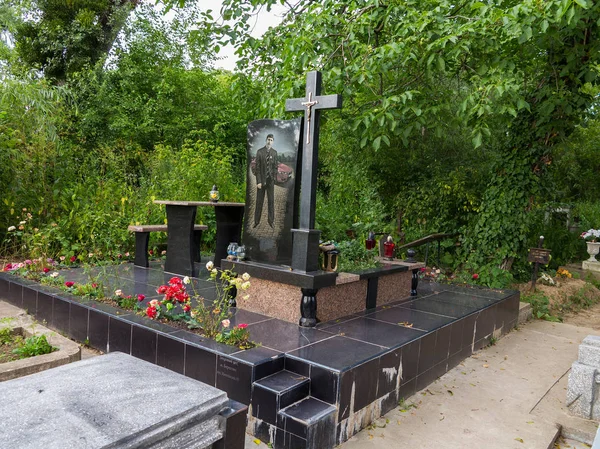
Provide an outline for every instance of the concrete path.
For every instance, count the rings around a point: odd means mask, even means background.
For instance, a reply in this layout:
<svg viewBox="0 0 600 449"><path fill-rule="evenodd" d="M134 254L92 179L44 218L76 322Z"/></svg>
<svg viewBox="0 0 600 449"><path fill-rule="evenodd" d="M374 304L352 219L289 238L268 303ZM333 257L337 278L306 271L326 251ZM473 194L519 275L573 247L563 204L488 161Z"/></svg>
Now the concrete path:
<svg viewBox="0 0 600 449"><path fill-rule="evenodd" d="M578 345L588 335L599 335L598 331L566 324L534 321L507 335L495 345L478 352L424 390L409 398L403 406L389 413L374 428L364 430L342 445L342 449L398 448L401 441L401 447L435 448L490 449L498 448L543 449L551 447L558 430L557 423L591 436L595 434L595 424L565 415L564 404L568 372L572 363L577 359Z"/></svg>

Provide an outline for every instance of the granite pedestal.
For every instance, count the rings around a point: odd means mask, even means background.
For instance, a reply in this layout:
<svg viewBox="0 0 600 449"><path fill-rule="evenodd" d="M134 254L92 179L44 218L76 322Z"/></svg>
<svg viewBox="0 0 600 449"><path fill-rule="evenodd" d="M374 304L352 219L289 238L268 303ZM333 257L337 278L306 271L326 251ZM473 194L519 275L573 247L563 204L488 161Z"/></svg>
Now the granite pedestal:
<svg viewBox="0 0 600 449"><path fill-rule="evenodd" d="M243 433L245 419L238 423L238 440L241 432L241 443L232 444L237 430L228 428L227 421L234 415L233 408L243 412L247 408L228 400L225 392L131 356L117 352L56 368L0 384L0 418L4 428L0 435L0 447L25 449L104 448L187 448L191 449L214 448L243 449Z"/></svg>
<svg viewBox="0 0 600 449"><path fill-rule="evenodd" d="M567 398L566 402L569 410L573 415L587 419L600 420L600 337L594 336L587 336L579 347L579 352L578 361L574 362L572 366L568 381Z"/></svg>

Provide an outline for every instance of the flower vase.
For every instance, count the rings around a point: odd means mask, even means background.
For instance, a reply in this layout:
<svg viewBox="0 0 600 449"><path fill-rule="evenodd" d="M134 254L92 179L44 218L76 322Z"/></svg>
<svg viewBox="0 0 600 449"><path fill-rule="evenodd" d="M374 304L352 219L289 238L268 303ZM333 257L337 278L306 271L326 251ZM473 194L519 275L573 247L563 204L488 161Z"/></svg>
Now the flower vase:
<svg viewBox="0 0 600 449"><path fill-rule="evenodd" d="M597 262L597 261L595 257L600 251L600 242L586 242L587 246L587 251L590 256L590 258L586 261L591 262Z"/></svg>

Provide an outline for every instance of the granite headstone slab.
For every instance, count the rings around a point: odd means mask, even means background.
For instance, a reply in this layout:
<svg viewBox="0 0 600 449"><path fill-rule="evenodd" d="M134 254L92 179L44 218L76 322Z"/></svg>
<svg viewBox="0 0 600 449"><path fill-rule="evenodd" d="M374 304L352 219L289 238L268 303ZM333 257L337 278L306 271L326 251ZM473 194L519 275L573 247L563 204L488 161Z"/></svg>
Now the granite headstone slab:
<svg viewBox="0 0 600 449"><path fill-rule="evenodd" d="M228 403L226 393L179 374L122 353L115 352L17 379L0 383L0 417L3 427L0 437L0 447L28 449L103 448L207 448L224 436L218 415Z"/></svg>
<svg viewBox="0 0 600 449"><path fill-rule="evenodd" d="M297 170L300 142L302 118L291 120L259 120L249 123L247 133L247 176L246 205L243 242L246 247L246 258L253 261L274 264L290 265L292 256L292 229L297 221Z"/></svg>

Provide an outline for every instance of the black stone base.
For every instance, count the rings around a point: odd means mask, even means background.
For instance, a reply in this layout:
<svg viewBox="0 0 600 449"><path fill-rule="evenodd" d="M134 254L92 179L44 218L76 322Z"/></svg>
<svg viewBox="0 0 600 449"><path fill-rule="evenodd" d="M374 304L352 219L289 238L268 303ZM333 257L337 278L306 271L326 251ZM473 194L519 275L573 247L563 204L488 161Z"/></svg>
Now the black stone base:
<svg viewBox="0 0 600 449"><path fill-rule="evenodd" d="M354 429L349 424L353 415L376 403L384 413L392 409L400 398L407 398L422 389L476 351L514 328L518 320L519 292L458 287L425 282L419 285L418 295L330 322L317 324L316 328L310 329L248 311L232 309L231 325L246 323L252 340L261 345L245 351L94 301L89 301L4 273L0 273L0 298L20 307L25 307L39 320L58 331L105 351L122 351L168 368L226 391L230 398L246 405L252 404L255 436L277 448L310 448L329 449L351 437ZM146 301L160 297L153 291L172 276L159 268L143 269L126 264L110 268L108 278L101 281L110 288L121 288L125 294L147 293ZM81 269L61 271L67 281L87 282L87 274ZM210 299L210 283L195 278L194 282L205 298ZM233 441L241 441L239 430L229 434ZM243 420L236 413L232 419Z"/></svg>

